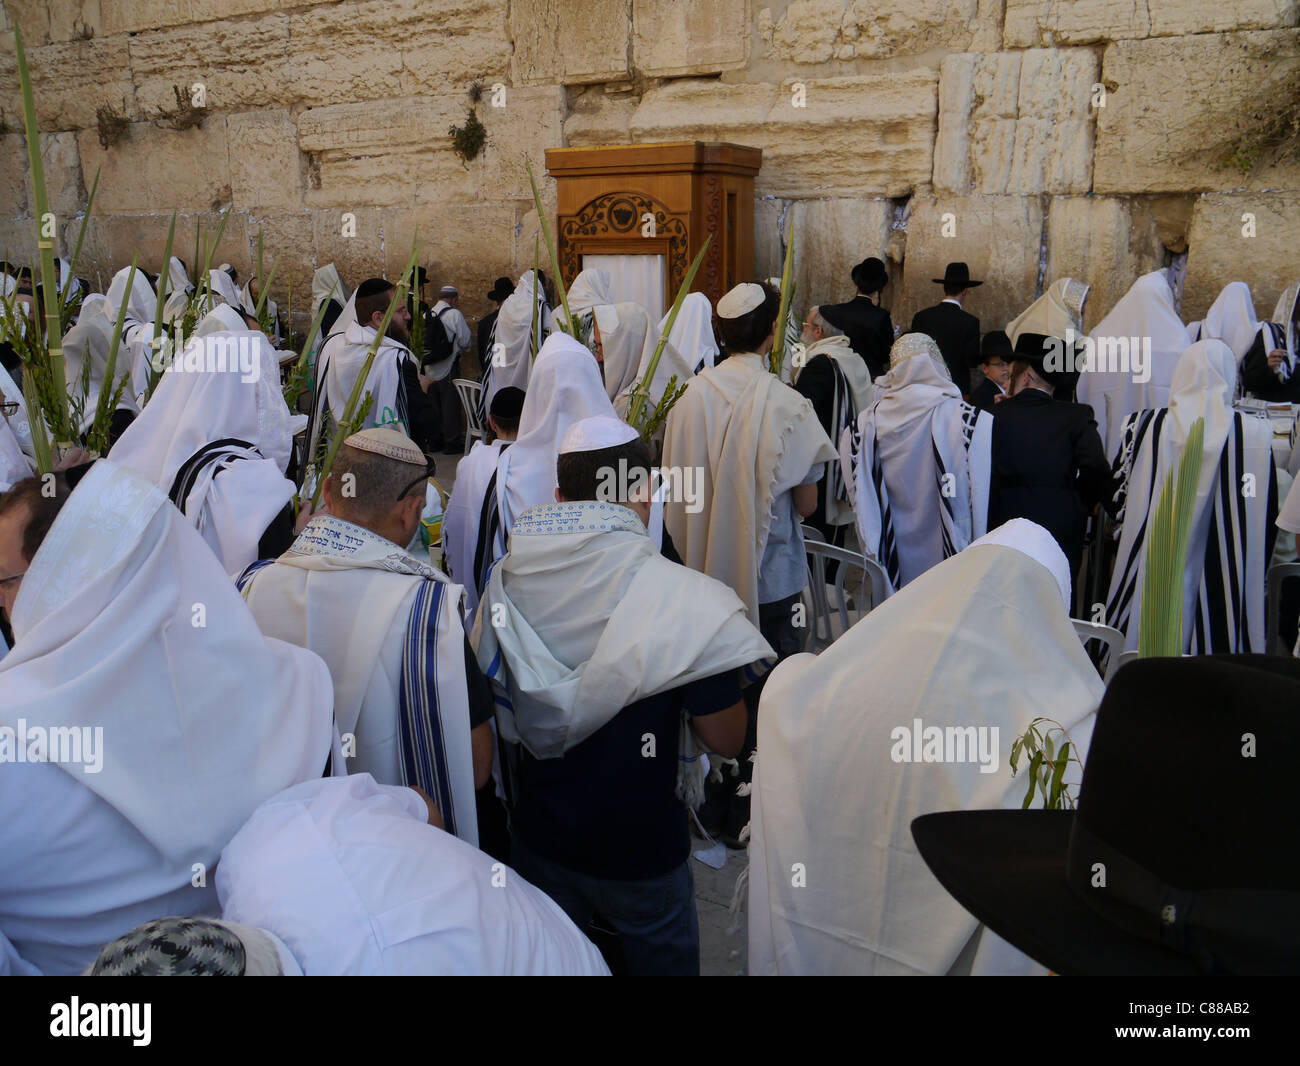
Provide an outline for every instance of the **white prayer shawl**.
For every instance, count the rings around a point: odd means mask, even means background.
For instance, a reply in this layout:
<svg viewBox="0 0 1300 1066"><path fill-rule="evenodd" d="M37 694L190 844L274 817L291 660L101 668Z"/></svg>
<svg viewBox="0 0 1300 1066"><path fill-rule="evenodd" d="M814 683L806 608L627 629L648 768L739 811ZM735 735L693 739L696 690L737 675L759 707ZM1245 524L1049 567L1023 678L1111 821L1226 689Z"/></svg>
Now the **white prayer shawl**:
<svg viewBox="0 0 1300 1066"><path fill-rule="evenodd" d="M746 615L744 604L722 583L662 558L648 536L643 522L629 509L619 504L586 501L547 504L527 510L514 524L508 553L489 578L471 638L482 669L509 690L510 706L498 706L498 727L505 740L522 743L537 759L556 758L576 746L637 700L733 669L753 667L776 656ZM647 625L647 618L667 623Z"/></svg>
<svg viewBox="0 0 1300 1066"><path fill-rule="evenodd" d="M250 317L256 317L256 312L258 297L252 294L252 281L257 280L254 275L238 290L239 300L239 308ZM266 314L270 317L272 338L278 344L281 339L277 302L268 297L265 308Z"/></svg>
<svg viewBox="0 0 1300 1066"><path fill-rule="evenodd" d="M126 301L126 311L120 340L122 346L118 355L118 371L130 371L130 380L123 396L126 406L139 411L139 399L147 390L153 350L150 346L157 298L143 272L137 269L134 275L130 293L126 292L126 281L131 268L122 268L114 277L105 296L103 312L108 324L110 342L122 303Z"/></svg>
<svg viewBox="0 0 1300 1066"><path fill-rule="evenodd" d="M845 335L825 337L811 346L805 346L802 342L790 353L795 383L810 360L824 354L830 360L835 378L830 437L833 443L842 439L844 431L856 425L859 414L873 402L876 392L866 362L851 347ZM828 465L825 519L831 525L845 525L853 520L853 510L843 466L838 455Z"/></svg>
<svg viewBox="0 0 1300 1066"><path fill-rule="evenodd" d="M169 261L168 269L169 283L169 291L180 291L189 292L193 291L193 286L183 262L177 257L173 256Z"/></svg>
<svg viewBox="0 0 1300 1066"><path fill-rule="evenodd" d="M489 566L506 551L499 522L491 543L479 544L482 515L488 487L497 471L500 453L505 442L497 440L488 445L478 440L456 467L456 478L442 523L443 548L447 566L453 579L465 588L466 620L472 620L479 600L479 581L485 580Z"/></svg>
<svg viewBox="0 0 1300 1066"><path fill-rule="evenodd" d="M1300 281L1286 288L1279 298L1270 321L1260 323L1259 330L1263 335L1265 355L1276 349L1286 353L1281 370L1278 376L1281 381L1288 381L1296 371L1300 353L1300 345L1297 341L1298 326L1294 320L1295 309L1300 300Z"/></svg>
<svg viewBox="0 0 1300 1066"><path fill-rule="evenodd" d="M341 306L349 301L349 296L334 264L330 263L314 271L313 275L311 312L313 319L318 311L321 303L328 299L335 299Z"/></svg>
<svg viewBox="0 0 1300 1066"><path fill-rule="evenodd" d="M940 885L916 849L909 827L915 818L938 810L1019 809L1026 787L1024 769L1013 781L1005 763L1013 741L1036 717L1049 716L1065 727L1084 762L1103 685L1074 631L1060 590L1069 583L1066 558L1039 526L1032 555L997 538L1010 524L932 569L874 610L818 656L799 654L780 664L766 682L760 705L749 855L749 970L750 974L894 975L947 973L981 932L973 972L1023 975L1045 971L1025 956L993 936ZM982 739L997 771L984 773L975 753ZM948 762L931 744L937 728L952 746ZM791 887L795 867L807 873L807 886ZM1078 770L1072 765L1065 776L1077 796Z"/></svg>
<svg viewBox="0 0 1300 1066"><path fill-rule="evenodd" d="M427 824L425 804L412 790L377 784L369 774L311 782L288 790L264 803L224 850L214 879L225 917L272 932L287 948L307 976L607 975L601 955L547 895L482 852Z"/></svg>
<svg viewBox="0 0 1300 1066"><path fill-rule="evenodd" d="M403 387L402 364L415 359L408 347L386 334L378 347L362 392L362 400L368 391L373 400L361 427L391 426L410 434ZM336 425L341 424L349 398L363 367L377 332L375 328L352 320L341 334L333 334L322 357L327 359L324 384L331 414Z"/></svg>
<svg viewBox="0 0 1300 1066"><path fill-rule="evenodd" d="M505 387L528 389L532 371L531 338L536 334L540 353L541 337L554 329L550 311L546 306L544 289L530 269L522 274L513 293L502 303L493 329L492 350L484 370L483 409L488 409L496 392Z"/></svg>
<svg viewBox="0 0 1300 1066"><path fill-rule="evenodd" d="M81 431L86 431L93 422L97 403L106 372L113 327L102 313L106 297L100 294L92 294L83 301L77 322L65 333L62 343L65 360L65 378L72 396L80 395L83 370L89 364L88 392L84 404ZM120 364L114 369L119 378L129 368Z"/></svg>
<svg viewBox="0 0 1300 1066"><path fill-rule="evenodd" d="M1168 409L1140 412L1129 419L1114 470L1122 478L1119 496L1123 505L1119 546L1107 601L1107 624L1126 633L1126 650L1138 647L1148 531L1164 479L1177 468L1190 430L1197 417L1205 420L1203 455L1183 577L1183 646L1190 653L1265 652L1264 598L1270 497L1275 501L1272 425L1266 418L1233 409L1238 366L1232 350L1220 340L1203 340L1190 347L1177 365ZM1244 492L1248 474L1254 495Z"/></svg>
<svg viewBox="0 0 1300 1066"><path fill-rule="evenodd" d="M1187 330L1176 312L1166 273L1163 269L1141 276L1090 334L1096 353L1102 341L1111 346L1123 339L1125 345L1150 343L1151 355L1148 380L1136 382L1131 363L1113 370L1093 368L1081 373L1077 385L1078 401L1092 406L1107 455L1113 455L1118 447L1127 417L1139 410L1166 406L1175 364L1189 345Z"/></svg>
<svg viewBox="0 0 1300 1066"><path fill-rule="evenodd" d="M1059 279L1050 286L1048 290L1006 326L1005 331L1013 346L1021 333L1029 333L1064 339L1068 329L1077 338L1082 335L1082 319L1083 307L1090 289L1088 285L1068 277Z"/></svg>
<svg viewBox="0 0 1300 1066"><path fill-rule="evenodd" d="M569 287L566 294L568 306L572 314L582 317L595 312L598 307L613 307L614 301L610 292L611 278L609 272L600 269L588 268L580 272Z"/></svg>
<svg viewBox="0 0 1300 1066"><path fill-rule="evenodd" d="M152 916L216 912L211 873L223 848L259 803L292 784L322 775L332 738L330 674L316 655L264 637L229 580L164 494L145 479L102 459L83 478L61 510L22 582L12 619L17 644L0 663L0 724L10 727L102 727L102 769L86 774L80 764L54 762L5 766L6 782L21 780L53 805L45 829L92 852L78 865L70 855L57 858L44 837L40 861L68 868L62 881L32 899L6 898L6 929L25 958L36 961L11 930L21 923L24 941L41 942L62 959L61 972L90 963L102 944ZM76 836L59 811L77 809L86 833L116 823L116 837ZM7 850L5 858L33 864L22 875L36 885L47 875L40 864ZM207 886L191 887L197 862L210 872ZM204 626L194 625L196 604L204 607ZM165 909L140 913L152 899Z"/></svg>
<svg viewBox="0 0 1300 1066"><path fill-rule="evenodd" d="M30 424L25 400L22 390L6 368L0 365L0 397L6 402L15 402L19 404L18 409L8 421L8 425L23 453L31 458L35 458L35 451L32 439Z"/></svg>
<svg viewBox="0 0 1300 1066"><path fill-rule="evenodd" d="M209 290L213 297L237 309L241 306L240 295L230 274L225 269L211 269L209 273Z"/></svg>
<svg viewBox="0 0 1300 1066"><path fill-rule="evenodd" d="M15 483L33 475L33 466L23 451L8 421L0 417L0 493L7 492Z"/></svg>
<svg viewBox="0 0 1300 1066"><path fill-rule="evenodd" d="M740 596L754 625L758 624L758 568L764 554L778 496L802 484L814 467L835 457L836 452L820 424L810 402L769 373L766 355L734 352L728 359L692 377L685 392L669 412L665 432L662 467L694 472L701 483L696 487L704 507L697 513L688 513L684 499L666 501L663 522L683 563L724 583Z"/></svg>
<svg viewBox="0 0 1300 1066"><path fill-rule="evenodd" d="M875 382L877 399L860 414L857 425L841 436L840 454L860 545L884 568L891 593L963 549L986 532L991 466L992 415L963 401L934 346L935 355L916 354L899 362Z"/></svg>
<svg viewBox="0 0 1300 1066"><path fill-rule="evenodd" d="M501 525L507 540L518 516L532 506L554 502L557 484L556 465L560 442L570 425L592 416L616 417L607 395L594 356L576 340L560 331L547 338L538 354L521 412L518 439L499 454L497 488Z"/></svg>
<svg viewBox="0 0 1300 1066"><path fill-rule="evenodd" d="M620 303L616 305L620 318L619 332L615 334L616 345L623 330L628 319L635 320L635 333L629 336L631 350L636 350L636 337L641 337L641 326L644 322L645 331L640 347L640 356L631 378L615 395L614 404L620 418L626 418L631 404L632 394L637 385L649 372L650 362L661 335L659 328L638 304ZM670 383L676 377L675 388L683 387L695 373L694 364L666 342L648 389L647 414L661 401ZM605 349L607 385L610 379L609 368L609 345ZM616 353L615 362L620 361Z"/></svg>
<svg viewBox="0 0 1300 1066"><path fill-rule="evenodd" d="M474 781L464 655L465 633L461 620L462 589L435 568L403 552L398 546L363 528L333 516L317 515L310 521L288 552L240 579L244 595L264 634L310 649L326 662L333 680L335 721L341 735L355 738L355 757L348 757L348 772L368 773L387 785L420 784L434 799L449 830L473 846L478 844ZM436 788L412 778L405 758L412 754L403 740L403 690L427 681L432 680L434 701L424 710L435 718L439 765L445 760L447 773ZM407 642L423 643L431 630L436 637L436 653L425 674L403 678ZM430 581L440 586L435 616L425 621L414 612L419 591Z"/></svg>
<svg viewBox="0 0 1300 1066"><path fill-rule="evenodd" d="M1222 340L1231 350L1239 364L1249 350L1259 329L1259 325L1249 287L1245 282L1236 281L1226 285L1209 309L1203 322L1199 340Z"/></svg>
<svg viewBox="0 0 1300 1066"><path fill-rule="evenodd" d="M602 372L607 393L611 401L617 405L618 398L639 379L642 368L657 343L658 333L651 334L649 317L645 309L634 303L624 302L615 305L618 322L617 328L610 331L601 330L603 354Z"/></svg>
<svg viewBox="0 0 1300 1066"><path fill-rule="evenodd" d="M282 395L275 355L263 334L246 330L217 332L192 338L185 351L163 374L151 400L111 450L114 462L138 472L168 494L220 559L227 574L237 573L258 557L258 542L271 522L292 497L295 486L285 475L292 446L291 417ZM190 359L200 360L215 345L226 345L229 353L250 345L257 354L255 381L244 381L242 372L185 368Z"/></svg>
<svg viewBox="0 0 1300 1066"><path fill-rule="evenodd" d="M698 292L687 293L680 308L667 343L697 373L706 367L714 367L719 349L712 327L712 308L706 295ZM668 314L658 323L661 334L667 327Z"/></svg>

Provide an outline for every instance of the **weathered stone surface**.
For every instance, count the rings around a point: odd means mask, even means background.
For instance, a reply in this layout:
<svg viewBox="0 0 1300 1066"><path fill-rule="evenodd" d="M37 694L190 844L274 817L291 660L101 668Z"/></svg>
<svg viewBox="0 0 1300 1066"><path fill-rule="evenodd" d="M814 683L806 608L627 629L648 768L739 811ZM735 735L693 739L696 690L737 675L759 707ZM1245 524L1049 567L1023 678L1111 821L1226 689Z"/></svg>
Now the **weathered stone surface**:
<svg viewBox="0 0 1300 1066"><path fill-rule="evenodd" d="M769 57L799 64L819 64L834 60L875 59L924 53L936 48L959 52L972 47L997 47L997 36L983 35L977 45L976 35L981 28L1000 23L1003 0L793 0L778 19L765 7L759 14L759 29Z"/></svg>
<svg viewBox="0 0 1300 1066"><path fill-rule="evenodd" d="M25 45L28 58L38 123L45 132L79 129L95 125L97 107L106 104L113 106L119 113L134 109L134 91L130 75L126 37L69 41L36 48Z"/></svg>
<svg viewBox="0 0 1300 1066"><path fill-rule="evenodd" d="M1187 238L1196 197L1189 195L1162 195L1142 198L1136 202L1135 209L1150 216L1156 228L1161 243L1170 253L1179 254L1188 251Z"/></svg>
<svg viewBox="0 0 1300 1066"><path fill-rule="evenodd" d="M529 85L556 82L572 84L618 80L629 75L628 55L631 32L627 0L511 0L509 26L514 48L511 64L514 84Z"/></svg>
<svg viewBox="0 0 1300 1066"><path fill-rule="evenodd" d="M668 77L715 72L743 67L748 57L749 32L747 0L633 0L633 63L642 74Z"/></svg>
<svg viewBox="0 0 1300 1066"><path fill-rule="evenodd" d="M37 229L34 221L30 218L22 218L12 219L0 219L0 258L21 264L34 264L36 260L36 239Z"/></svg>
<svg viewBox="0 0 1300 1066"><path fill-rule="evenodd" d="M109 0L103 6L102 29L108 35L145 31L160 27L180 25L190 21L190 0Z"/></svg>
<svg viewBox="0 0 1300 1066"><path fill-rule="evenodd" d="M964 307L981 319L981 330L1000 329L1035 298L1042 236L1042 208L1038 197L913 197L908 225L902 296L894 299L894 322L906 328L916 310L942 300L942 289L931 280L942 276L947 262L966 261L974 278L985 283L968 295Z"/></svg>
<svg viewBox="0 0 1300 1066"><path fill-rule="evenodd" d="M349 212L325 210L313 212L313 243L317 264L334 263L351 289L367 278L380 274L386 261L381 211L376 209L359 209ZM409 251L409 244L404 250L403 263ZM345 216L352 215L351 223Z"/></svg>
<svg viewBox="0 0 1300 1066"><path fill-rule="evenodd" d="M1099 58L1087 49L1048 50L1037 49L1024 52L948 55L942 63L939 93L939 130L935 150L934 183L937 189L958 193L1007 194L1086 192L1091 188L1095 117L1091 91L1099 76Z"/></svg>
<svg viewBox="0 0 1300 1066"><path fill-rule="evenodd" d="M404 7L414 6L412 13L403 15L400 25L412 27L408 35L404 28L400 44L402 63L402 92L408 95L467 88L469 83L477 79L487 93L493 83L509 84L511 47L507 29L507 0L442 0L435 6L424 0L404 0ZM389 8L381 3L380 13Z"/></svg>
<svg viewBox="0 0 1300 1066"><path fill-rule="evenodd" d="M124 214L105 216L95 213L89 220L83 254L84 268L78 271L90 280L94 289L102 293L116 271L130 264L133 256L139 253L138 268L156 273L160 270L171 220L170 214ZM195 230L200 224L209 244L213 240L221 221L220 213L202 212L177 216L173 253L186 263L193 276L201 270L202 263L194 264ZM247 221L245 216L232 212L227 222L220 245L213 251L212 266L228 261L239 271L241 283L250 267ZM65 241L75 240L75 229L69 234L65 228Z"/></svg>
<svg viewBox="0 0 1300 1066"><path fill-rule="evenodd" d="M315 261L312 213L305 210L286 213L262 214L249 213L247 223L249 272L256 270L257 233L260 227L263 235L263 269L269 273L277 252L281 256L272 285L272 298L278 302L281 314L287 313L289 306L289 284L292 283L292 299L295 328L305 332L310 325L311 283L314 268L329 260ZM350 285L355 285L355 281L348 278Z"/></svg>
<svg viewBox="0 0 1300 1066"><path fill-rule="evenodd" d="M884 257L893 215L893 202L883 199L866 200L833 199L795 202L792 207L795 245L793 269L797 285L797 307L801 314L813 305L842 302L852 297L856 291L850 277L851 268L867 256ZM780 275L779 267L771 276Z"/></svg>
<svg viewBox="0 0 1300 1066"><path fill-rule="evenodd" d="M89 186L83 188L76 135L72 133L42 134L41 141L41 153L48 209L60 220L76 215L84 206ZM27 201L28 213L34 213L34 199L28 187ZM21 159L25 164L26 156L25 138L18 138L22 142Z"/></svg>
<svg viewBox="0 0 1300 1066"><path fill-rule="evenodd" d="M929 70L890 75L871 75L784 84L729 84L715 81L677 80L647 92L633 116L630 131L635 141L724 140L763 148L765 158L755 186L759 194L790 198L841 196L902 195L930 179L937 99L936 76Z"/></svg>
<svg viewBox="0 0 1300 1066"><path fill-rule="evenodd" d="M1144 205L1122 198L1084 197L1055 197L1051 202L1048 218L1048 255L1045 286L1066 275L1092 285L1084 310L1084 328L1089 329L1103 318L1139 276L1164 265L1165 252L1153 214Z"/></svg>
<svg viewBox="0 0 1300 1066"><path fill-rule="evenodd" d="M789 222L786 214L792 202L773 198L756 199L754 214L754 276L761 278L781 275L783 268L783 220Z"/></svg>
<svg viewBox="0 0 1300 1066"><path fill-rule="evenodd" d="M629 143L631 139L629 126L641 98L630 92L608 93L601 87L592 87L583 91L570 101L563 128L565 146L593 146Z"/></svg>
<svg viewBox="0 0 1300 1066"><path fill-rule="evenodd" d="M218 210L230 202L232 193L224 116L209 116L202 127L181 131L160 129L148 123L134 123L128 137L106 150L101 147L95 130L83 130L77 135L84 184L88 189L98 168L102 168L96 210L108 213L151 213L173 209L184 212Z"/></svg>
<svg viewBox="0 0 1300 1066"><path fill-rule="evenodd" d="M7 134L0 138L0 218L11 218L30 215L29 174L25 136L20 132Z"/></svg>
<svg viewBox="0 0 1300 1066"><path fill-rule="evenodd" d="M229 147L230 182L234 201L242 209L292 210L301 207L303 194L300 160L296 142L296 129L287 111L267 111L232 115L227 118L227 139Z"/></svg>
<svg viewBox="0 0 1300 1066"><path fill-rule="evenodd" d="M228 19L243 15L265 13L280 8L294 6L292 2L282 3L278 0L189 0L190 18L186 21L201 22ZM115 0L109 0L110 6Z"/></svg>
<svg viewBox="0 0 1300 1066"><path fill-rule="evenodd" d="M1108 89L1105 108L1099 109L1094 184L1097 193L1187 191L1248 187L1300 187L1300 166L1265 167L1246 178L1223 164L1231 143L1276 113L1277 103L1300 76L1300 34L1293 30L1195 36L1114 43L1105 50L1102 78Z"/></svg>
<svg viewBox="0 0 1300 1066"><path fill-rule="evenodd" d="M1058 44L1079 44L1128 39L1221 32L1231 30L1267 29L1296 24L1296 9L1286 0L1237 0L1230 4L1215 4L1197 0L1074 0L1065 4L1053 0L1006 0L1004 46L1011 48Z"/></svg>
<svg viewBox="0 0 1300 1066"><path fill-rule="evenodd" d="M1183 290L1182 315L1188 322L1202 318L1223 287L1230 281L1245 280L1250 286L1258 315L1270 315L1282 291L1300 277L1300 265L1296 253L1296 219L1300 217L1300 192L1292 190L1262 193L1208 194L1196 201L1191 222L1186 276ZM1253 236L1247 236L1249 219L1243 216L1253 216Z"/></svg>
<svg viewBox="0 0 1300 1066"><path fill-rule="evenodd" d="M0 13L0 23L8 22L8 27L16 25L22 30L25 47L29 49L37 46L101 35L100 0L63 0L54 4L48 0L5 0L4 11Z"/></svg>

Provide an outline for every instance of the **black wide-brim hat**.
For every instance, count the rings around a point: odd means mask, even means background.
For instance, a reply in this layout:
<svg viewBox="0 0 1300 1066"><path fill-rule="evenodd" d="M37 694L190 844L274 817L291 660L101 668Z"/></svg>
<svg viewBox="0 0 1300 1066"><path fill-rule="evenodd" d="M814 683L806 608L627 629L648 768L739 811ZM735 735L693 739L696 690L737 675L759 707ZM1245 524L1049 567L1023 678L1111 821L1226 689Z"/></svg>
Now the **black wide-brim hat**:
<svg viewBox="0 0 1300 1066"><path fill-rule="evenodd" d="M1279 656L1241 655L1135 660L1115 674L1098 713L1076 811L1006 810L934 813L913 820L912 833L920 853L944 888L988 928L1032 958L1063 975L1178 975L1300 972L1300 854L1294 844L1300 833L1300 806L1291 791L1292 764L1300 735L1300 661ZM1247 733L1253 754L1245 756ZM1100 866L1106 884L1096 884Z"/></svg>
<svg viewBox="0 0 1300 1066"><path fill-rule="evenodd" d="M984 284L979 280L971 280L968 265L964 262L954 262L947 264L944 277L940 279L932 279L934 283L949 286L960 286L964 288L972 288Z"/></svg>
<svg viewBox="0 0 1300 1066"><path fill-rule="evenodd" d="M1054 352L1063 358L1064 352L1064 342L1042 334L1023 332L1016 337L1010 359L1014 361L1023 361L1029 363L1040 376L1051 383L1056 384L1058 374L1065 367L1048 366L1048 356Z"/></svg>
<svg viewBox="0 0 1300 1066"><path fill-rule="evenodd" d="M492 289L487 295L487 299L495 302L502 303L515 291L515 283L508 277L503 276L497 278Z"/></svg>
<svg viewBox="0 0 1300 1066"><path fill-rule="evenodd" d="M859 292L866 294L873 293L883 288L889 281L884 262L880 259L875 257L868 257L851 269L851 279Z"/></svg>
<svg viewBox="0 0 1300 1066"><path fill-rule="evenodd" d="M980 351L982 359L990 358L995 356L1004 358L1009 360L1014 353L1014 349L1008 336L1003 330L991 330L983 335L981 340Z"/></svg>

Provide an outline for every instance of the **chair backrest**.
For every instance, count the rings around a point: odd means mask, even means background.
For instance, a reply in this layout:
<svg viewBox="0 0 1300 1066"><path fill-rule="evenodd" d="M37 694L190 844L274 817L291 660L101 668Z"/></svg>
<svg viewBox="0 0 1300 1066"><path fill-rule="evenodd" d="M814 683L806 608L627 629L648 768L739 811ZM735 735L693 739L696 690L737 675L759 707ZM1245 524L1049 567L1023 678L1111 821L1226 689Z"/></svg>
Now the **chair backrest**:
<svg viewBox="0 0 1300 1066"><path fill-rule="evenodd" d="M478 436L482 436L484 429L483 423L479 416L479 400L482 390L482 383L470 379L459 378L452 380L464 412L467 427Z"/></svg>
<svg viewBox="0 0 1300 1066"><path fill-rule="evenodd" d="M809 583L805 595L811 610L811 617L806 620L803 650L815 653L830 645L839 636L886 598L886 581L884 573L878 564L857 552L827 544L818 532L805 526L805 547L808 565ZM852 590L847 585L851 568L862 570L861 579ZM827 564L832 561L837 564L834 576L827 582ZM852 610L848 602L851 593L853 600ZM837 617L839 624L837 633L835 622Z"/></svg>
<svg viewBox="0 0 1300 1066"><path fill-rule="evenodd" d="M1072 618L1071 623L1076 633L1086 648L1090 640L1098 640L1103 644L1105 661L1104 681L1108 684L1114 674L1126 659L1123 650L1125 638L1122 632L1112 627L1079 619ZM1137 657L1135 651L1129 658Z"/></svg>
<svg viewBox="0 0 1300 1066"><path fill-rule="evenodd" d="M1283 646L1280 636L1280 616L1282 584L1290 578L1300 578L1300 562L1275 564L1268 570L1266 592L1266 638L1264 647L1265 653L1290 654L1292 649Z"/></svg>

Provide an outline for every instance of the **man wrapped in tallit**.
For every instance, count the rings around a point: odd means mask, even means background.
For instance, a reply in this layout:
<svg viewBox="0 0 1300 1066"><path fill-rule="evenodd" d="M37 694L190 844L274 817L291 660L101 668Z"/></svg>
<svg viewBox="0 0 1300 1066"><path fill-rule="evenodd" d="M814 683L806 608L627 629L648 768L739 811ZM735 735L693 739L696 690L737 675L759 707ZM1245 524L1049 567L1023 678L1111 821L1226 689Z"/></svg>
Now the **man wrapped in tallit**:
<svg viewBox="0 0 1300 1066"><path fill-rule="evenodd" d="M260 297L260 289L261 279L253 274L238 291L239 307L249 318L256 318L257 304ZM268 296L264 310L271 323L270 339L277 345L282 342L282 331L278 313L278 304Z"/></svg>
<svg viewBox="0 0 1300 1066"><path fill-rule="evenodd" d="M1245 282L1237 281L1226 284L1207 312L1205 319L1188 327L1190 336L1195 340L1220 340L1230 348L1239 363L1244 359L1259 329L1259 324L1249 286Z"/></svg>
<svg viewBox="0 0 1300 1066"><path fill-rule="evenodd" d="M166 294L164 298L163 323L169 324L182 317L189 304L190 296L194 288L184 264L178 257L173 256L169 261L166 279ZM158 284L160 294L165 280L160 276Z"/></svg>
<svg viewBox="0 0 1300 1066"><path fill-rule="evenodd" d="M715 365L720 350L712 326L712 308L706 295L697 291L686 295L675 319L667 344L696 373ZM670 312L659 323L660 334L667 329Z"/></svg>
<svg viewBox="0 0 1300 1066"><path fill-rule="evenodd" d="M1091 287L1084 283L1068 277L1059 279L1050 286L1047 291L1007 325L1005 331L1013 347L1022 332L1057 338L1068 346L1062 350L1073 357L1075 350L1075 343L1083 338L1083 309ZM1080 369L1072 364L1057 371L1057 397L1067 399L1074 395Z"/></svg>
<svg viewBox="0 0 1300 1066"><path fill-rule="evenodd" d="M82 381L87 382L80 429L84 433L93 422L100 392L103 387L114 325L104 314L106 296L94 293L84 299L78 321L64 334L62 345L65 361L65 378L71 396L82 396ZM130 370L121 359L113 372L119 381ZM123 389L122 400L127 400L128 389ZM129 403L135 404L132 396Z"/></svg>
<svg viewBox="0 0 1300 1066"><path fill-rule="evenodd" d="M485 412L497 390L509 386L528 389L532 365L532 350L535 345L539 350L545 338L554 328L542 279L529 269L521 275L514 291L501 305L489 344L490 357L486 361L482 383L482 405Z"/></svg>
<svg viewBox="0 0 1300 1066"><path fill-rule="evenodd" d="M333 677L335 717L340 733L352 743L345 746L349 772L371 773L384 784L418 786L434 801L447 831L478 846L475 789L485 781L491 765L491 696L468 652L460 612L463 590L434 567L402 550L417 530L424 499L426 458L409 438L392 428L363 430L346 438L323 490L327 513L314 516L282 556L247 569L238 583L263 632L314 651L325 660ZM472 722L470 680L476 681L477 710L485 717L482 723ZM355 491L349 495L342 489L351 481Z"/></svg>
<svg viewBox="0 0 1300 1066"><path fill-rule="evenodd" d="M875 380L876 398L840 440L840 454L860 545L883 567L892 593L985 534L988 513L993 415L965 402L957 385L952 382L938 345L926 334L912 333L901 336L890 351L890 371Z"/></svg>
<svg viewBox="0 0 1300 1066"><path fill-rule="evenodd" d="M0 663L0 737L39 727L78 730L84 744L43 761L7 759L0 777L0 807L10 814L0 824L0 932L35 969L50 974L76 974L92 961L104 943L153 917L218 913L213 877L221 851L261 802L294 784L322 776L333 738L330 677L324 663L312 653L264 637L231 583L198 534L152 483L106 459L98 461L62 505L22 579L11 615L16 645Z"/></svg>
<svg viewBox="0 0 1300 1066"><path fill-rule="evenodd" d="M1238 363L1230 347L1218 340L1202 340L1187 349L1175 369L1168 408L1136 412L1126 423L1113 470L1122 481L1116 497L1121 504L1119 547L1106 604L1106 623L1126 633L1126 649L1138 647L1149 533L1162 486L1171 471L1176 471L1196 419L1205 419L1202 459L1183 575L1183 647L1189 653L1266 652L1264 598L1267 568L1276 534L1277 494L1272 447L1273 427L1266 418L1233 409Z"/></svg>
<svg viewBox="0 0 1300 1066"><path fill-rule="evenodd" d="M1300 280L1287 287L1280 296L1270 320L1261 323L1242 362L1242 379L1244 387L1255 397L1270 402L1300 403Z"/></svg>
<svg viewBox="0 0 1300 1066"><path fill-rule="evenodd" d="M768 679L760 709L749 857L749 973L757 975L1042 974L1043 968L987 931L942 888L918 853L908 828L914 818L932 811L1020 807L1026 787L1023 770L1013 781L1006 764L1013 741L1038 717L1048 716L1065 728L1082 763L1104 686L1069 621L1069 564L1050 533L1019 518L990 533L910 583L818 655L799 654L778 667ZM1064 779L1077 790L1079 772L1072 764Z"/></svg>
<svg viewBox="0 0 1300 1066"><path fill-rule="evenodd" d="M283 399L275 354L263 334L246 329L236 308L221 306L203 318L184 351L167 367L149 403L110 451L113 461L146 477L168 495L217 556L227 574L236 574L256 559L280 553L292 536L294 483L285 476L291 454L294 421Z"/></svg>
<svg viewBox="0 0 1300 1066"><path fill-rule="evenodd" d="M1120 443L1126 418L1137 411L1167 405L1174 367L1190 343L1187 329L1177 313L1165 268L1141 276L1089 335L1093 345L1093 365L1080 374L1076 392L1078 401L1092 406L1107 456L1113 456ZM1135 353L1141 351L1142 373L1136 373ZM1148 342L1151 359L1145 360Z"/></svg>
<svg viewBox="0 0 1300 1066"><path fill-rule="evenodd" d="M693 376L667 417L661 467L699 479L694 507L678 492L664 503L664 525L683 564L728 584L744 601L751 622L760 625L760 605L785 601L806 587L806 565L794 565L803 558L803 544L793 493L813 486L835 451L809 402L770 372L767 356L774 338L777 299L772 289L752 283L740 283L719 301L718 314L742 326L770 310L764 338L752 344L753 351L733 350L724 361ZM769 549L771 542L779 546L775 567ZM804 515L815 509L814 492Z"/></svg>
<svg viewBox="0 0 1300 1066"><path fill-rule="evenodd" d="M127 292L127 280L131 273L130 267L118 271L109 286L102 309L108 325L110 341L121 307L125 302L126 309L120 341L122 346L118 355L118 375L129 369L130 379L122 398L139 411L139 401L147 392L155 356L155 349L151 343L157 298L143 272L137 269L131 281L131 291Z"/></svg>

